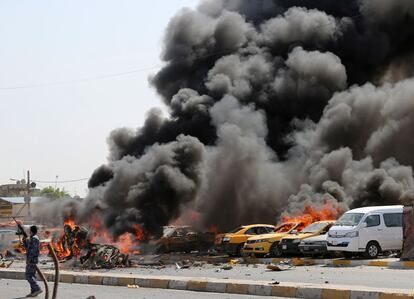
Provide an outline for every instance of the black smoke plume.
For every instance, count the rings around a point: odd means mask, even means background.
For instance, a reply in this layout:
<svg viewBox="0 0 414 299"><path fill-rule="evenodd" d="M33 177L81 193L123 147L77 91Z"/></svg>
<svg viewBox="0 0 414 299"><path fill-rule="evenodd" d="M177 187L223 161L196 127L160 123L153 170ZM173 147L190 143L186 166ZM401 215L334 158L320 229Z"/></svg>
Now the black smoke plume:
<svg viewBox="0 0 414 299"><path fill-rule="evenodd" d="M171 20L166 30L161 58L166 65L149 80L168 107L170 115L167 119L157 110L150 111L143 126L137 130L117 129L109 137L110 156L108 163L95 171L89 182L90 191L86 204L89 209L98 208L104 216L108 227L116 234L128 231L134 223L142 224L149 233L159 234L163 226L178 218L183 210L192 209L202 214L199 225L217 224L221 230L249 222L275 222L283 212L297 213L307 201L317 205L328 198L348 208L366 205L405 203L412 202L414 195L413 165L414 93L414 2L410 0L351 0L343 1L321 0L217 0L201 2L196 10L182 9Z"/></svg>

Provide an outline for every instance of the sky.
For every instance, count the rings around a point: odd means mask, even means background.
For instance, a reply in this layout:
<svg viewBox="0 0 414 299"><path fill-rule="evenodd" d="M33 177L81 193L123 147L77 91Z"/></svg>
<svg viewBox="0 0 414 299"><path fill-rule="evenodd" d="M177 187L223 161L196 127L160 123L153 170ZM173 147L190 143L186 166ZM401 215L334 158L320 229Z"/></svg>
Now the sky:
<svg viewBox="0 0 414 299"><path fill-rule="evenodd" d="M50 185L64 188L73 195L85 196L87 192L87 180L71 183L59 183L63 181L88 178L96 167L106 162L108 154L107 138L111 130L120 127L138 128L142 125L147 111L153 107L159 107L166 111L160 99L148 82L148 78L158 70L164 32L171 17L182 7L196 7L199 0L154 0L150 1L128 0L44 0L40 1L24 0L0 0L0 184L11 183L10 178L21 179L29 169L33 180L53 183L37 183L40 188ZM63 81L68 81L130 71L145 68L152 69L123 76L73 83L40 86L32 88L16 88Z"/></svg>

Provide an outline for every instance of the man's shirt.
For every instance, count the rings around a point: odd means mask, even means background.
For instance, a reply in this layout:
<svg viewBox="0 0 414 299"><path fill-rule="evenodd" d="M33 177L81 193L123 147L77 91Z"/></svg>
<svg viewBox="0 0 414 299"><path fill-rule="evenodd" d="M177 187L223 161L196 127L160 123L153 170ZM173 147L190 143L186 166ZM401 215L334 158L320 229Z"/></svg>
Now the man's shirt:
<svg viewBox="0 0 414 299"><path fill-rule="evenodd" d="M38 263L39 251L40 244L39 237L36 235L35 235L25 240L27 241L24 242L24 246L26 249L26 254L28 263L33 263L37 264Z"/></svg>

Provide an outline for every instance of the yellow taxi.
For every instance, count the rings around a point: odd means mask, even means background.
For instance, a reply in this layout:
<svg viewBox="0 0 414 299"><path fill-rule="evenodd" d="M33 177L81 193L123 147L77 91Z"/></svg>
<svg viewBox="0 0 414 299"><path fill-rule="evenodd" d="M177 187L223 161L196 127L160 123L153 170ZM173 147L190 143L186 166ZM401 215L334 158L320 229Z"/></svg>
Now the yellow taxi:
<svg viewBox="0 0 414 299"><path fill-rule="evenodd" d="M275 226L267 224L254 224L248 225L241 226L223 235L221 242L219 246L219 250L226 253L230 256L240 256L245 242L251 237L257 235L265 234L271 232L275 229Z"/></svg>
<svg viewBox="0 0 414 299"><path fill-rule="evenodd" d="M245 244L243 248L243 254L249 255L262 256L268 254L273 257L277 257L281 255L280 247L278 246L279 242L282 238L287 236L293 232L300 231L303 227L303 222L286 222L278 226L270 233L254 236L248 239Z"/></svg>
<svg viewBox="0 0 414 299"><path fill-rule="evenodd" d="M299 254L300 252L299 245L302 240L307 238L325 234L335 222L334 220L329 220L325 221L318 221L311 224L307 226L299 232L292 234L281 239L280 244L280 249L283 254Z"/></svg>

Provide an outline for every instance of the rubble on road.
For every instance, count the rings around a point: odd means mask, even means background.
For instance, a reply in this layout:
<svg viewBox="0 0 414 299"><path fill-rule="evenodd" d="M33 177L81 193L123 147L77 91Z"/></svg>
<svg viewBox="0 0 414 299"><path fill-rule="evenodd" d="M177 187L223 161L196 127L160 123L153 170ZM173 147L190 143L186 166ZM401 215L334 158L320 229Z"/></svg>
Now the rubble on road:
<svg viewBox="0 0 414 299"><path fill-rule="evenodd" d="M273 271L283 271L288 270L295 267L292 263L292 260L283 260L285 261L281 261L278 263L272 263L267 265L266 268Z"/></svg>
<svg viewBox="0 0 414 299"><path fill-rule="evenodd" d="M229 270L233 269L233 266L232 266L228 264L226 265L224 265L220 268L223 270Z"/></svg>
<svg viewBox="0 0 414 299"><path fill-rule="evenodd" d="M184 260L186 261L181 261L176 263L176 268L179 269L186 269L192 267L194 263L189 260Z"/></svg>
<svg viewBox="0 0 414 299"><path fill-rule="evenodd" d="M2 258L4 257L1 257L0 260L0 268L8 268L12 265L14 261L12 260L6 260Z"/></svg>

